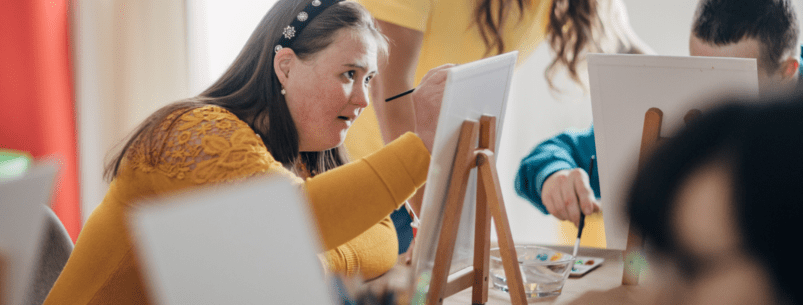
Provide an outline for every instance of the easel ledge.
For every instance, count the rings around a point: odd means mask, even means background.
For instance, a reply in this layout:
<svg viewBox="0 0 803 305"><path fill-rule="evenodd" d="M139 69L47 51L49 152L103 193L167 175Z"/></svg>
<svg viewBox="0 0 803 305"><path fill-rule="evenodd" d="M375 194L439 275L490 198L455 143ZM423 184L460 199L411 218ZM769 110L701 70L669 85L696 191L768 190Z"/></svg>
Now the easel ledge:
<svg viewBox="0 0 803 305"><path fill-rule="evenodd" d="M494 149L496 141L496 118L492 116L482 116L479 122L468 120L463 122L459 139L445 206L431 281L426 304L431 305L439 305L443 303L443 299L469 287L473 287L472 304L487 304L489 284L490 232L491 217L495 222L501 256L512 304L522 305L527 304L523 282L505 208L496 168ZM476 210L475 244L473 270L451 281L448 278L470 171L476 167L478 171L478 181Z"/></svg>

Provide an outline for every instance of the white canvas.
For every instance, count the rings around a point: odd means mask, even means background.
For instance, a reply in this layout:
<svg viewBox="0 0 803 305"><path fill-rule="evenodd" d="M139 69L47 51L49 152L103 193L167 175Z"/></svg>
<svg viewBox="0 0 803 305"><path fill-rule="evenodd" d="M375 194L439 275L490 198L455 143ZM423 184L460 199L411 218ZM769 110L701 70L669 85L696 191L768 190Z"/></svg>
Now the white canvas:
<svg viewBox="0 0 803 305"><path fill-rule="evenodd" d="M332 304L323 277L322 265L315 255L320 251L306 202L300 193L301 189L284 180L269 177L234 186L218 187L185 196L170 198L160 202L148 202L146 207L134 213L132 223L148 282L159 304Z"/></svg>
<svg viewBox="0 0 803 305"><path fill-rule="evenodd" d="M498 151L500 135L502 130L506 103L518 52L511 52L451 68L447 78L428 174L421 215L421 223L413 255L413 260L417 276L430 272L433 266L441 222L460 131L463 122L468 119L479 121L484 114L497 117L496 135L497 139L496 147ZM477 181L475 168L469 177L450 274L470 266L472 262L473 252L474 224ZM429 287L428 276L423 276L427 280L419 286Z"/></svg>
<svg viewBox="0 0 803 305"><path fill-rule="evenodd" d="M590 54L588 58L592 107L605 229L607 248L625 249L629 222L623 211L627 190L637 165L645 113L649 108L656 107L663 111L662 135L667 136L683 125L683 116L691 109L703 110L727 96L756 96L758 91L756 59L702 57L678 57L666 56Z"/></svg>
<svg viewBox="0 0 803 305"><path fill-rule="evenodd" d="M48 205L52 194L57 168L55 164L46 163L34 166L22 176L14 179L0 182L0 252L3 262L3 273L0 281L3 285L0 304L24 304L26 295L30 290L36 265L40 256L38 252L42 237L45 217L42 206Z"/></svg>

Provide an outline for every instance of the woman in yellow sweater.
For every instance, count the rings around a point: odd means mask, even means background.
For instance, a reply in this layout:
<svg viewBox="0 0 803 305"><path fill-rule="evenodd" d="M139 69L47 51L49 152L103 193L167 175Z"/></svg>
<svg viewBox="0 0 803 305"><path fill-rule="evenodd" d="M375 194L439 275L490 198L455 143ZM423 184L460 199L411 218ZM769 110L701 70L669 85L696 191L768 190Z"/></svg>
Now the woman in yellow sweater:
<svg viewBox="0 0 803 305"><path fill-rule="evenodd" d="M342 153L341 144L349 127L368 104L368 84L376 73L378 57L386 51L386 40L374 27L372 18L360 4L338 0L281 0L267 13L233 64L217 82L199 96L167 106L152 115L140 125L107 169L110 187L101 205L93 211L78 239L73 253L47 299L45 304L141 304L150 302L127 222L127 213L145 198L183 191L208 184L229 183L257 175L276 174L294 179L306 190L324 247L325 265L334 272L373 278L390 269L397 260L396 234L388 215L413 193L425 181L445 76L444 68L433 70L414 97L420 120L416 127L421 138L410 132L374 154L347 165Z"/></svg>

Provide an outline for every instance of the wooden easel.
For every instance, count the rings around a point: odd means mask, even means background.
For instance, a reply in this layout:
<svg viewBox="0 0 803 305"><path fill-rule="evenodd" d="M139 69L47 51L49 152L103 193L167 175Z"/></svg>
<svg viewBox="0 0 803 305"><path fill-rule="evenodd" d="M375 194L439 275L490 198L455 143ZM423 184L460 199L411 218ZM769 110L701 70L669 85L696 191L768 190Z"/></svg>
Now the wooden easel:
<svg viewBox="0 0 803 305"><path fill-rule="evenodd" d="M654 151L658 144L667 138L661 136L660 132L662 125L663 112L659 109L654 107L649 109L645 114L641 144L639 155L638 168L641 169L643 165L648 159L650 154ZM642 260L641 253L643 246L643 239L635 231L631 223L629 230L626 247L623 253L624 263L624 267L622 281L622 285L638 285L641 269L640 262L637 260ZM700 110L692 109L684 117L684 122L687 124L701 113Z"/></svg>
<svg viewBox="0 0 803 305"><path fill-rule="evenodd" d="M496 139L496 118L492 116L482 116L479 123L470 119L463 122L447 195L434 265L426 305L438 305L443 303L443 299L473 285L472 304L487 304L489 286L490 224L493 217L496 228L500 251L512 304L523 305L527 303L522 278L498 179L495 165L494 150ZM474 260L472 271L450 282L448 278L470 171L476 167L478 171ZM479 143L475 146L477 139Z"/></svg>

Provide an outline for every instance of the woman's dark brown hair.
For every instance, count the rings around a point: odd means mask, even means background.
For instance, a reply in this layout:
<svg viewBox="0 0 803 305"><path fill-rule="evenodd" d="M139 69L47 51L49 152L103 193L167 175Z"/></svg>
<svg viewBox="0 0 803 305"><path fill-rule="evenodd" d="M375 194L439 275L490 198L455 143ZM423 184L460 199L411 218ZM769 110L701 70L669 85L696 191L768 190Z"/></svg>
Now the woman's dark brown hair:
<svg viewBox="0 0 803 305"><path fill-rule="evenodd" d="M547 36L555 57L545 71L545 76L551 89L555 89L553 79L561 67L565 67L568 71L571 78L577 83L581 83L577 69L581 53L591 47L595 47L592 36L595 27L601 26L598 19L597 5L596 0L554 0L551 8L547 30ZM475 12L475 21L479 26L480 33L486 46L486 55L503 53L505 49L503 38L504 23L514 4L522 12L530 5L530 1L522 0L479 0L479 5Z"/></svg>
<svg viewBox="0 0 803 305"><path fill-rule="evenodd" d="M299 163L303 164L313 176L343 164L347 161L342 146L319 152L300 152L298 131L289 111L284 95L280 94L281 86L275 73L273 64L275 53L274 49L284 28L305 8L309 1L280 0L276 3L263 18L231 66L212 86L196 97L179 101L164 107L154 113L138 126L121 150L106 166L104 175L107 180L111 180L117 175L121 162L134 143L145 145L157 145L156 149L146 149L152 152L161 152L166 144L159 134L158 127L171 113L184 112L207 105L215 105L226 109L248 124L262 139L274 159L291 169ZM349 29L373 36L377 41L381 54L386 48L386 40L374 26L372 17L361 5L347 0L330 7L312 20L289 46L301 60L309 60L317 53L329 46L334 40L336 32L342 29ZM147 156L149 162L156 164L159 154ZM177 119L170 123L175 124Z"/></svg>

